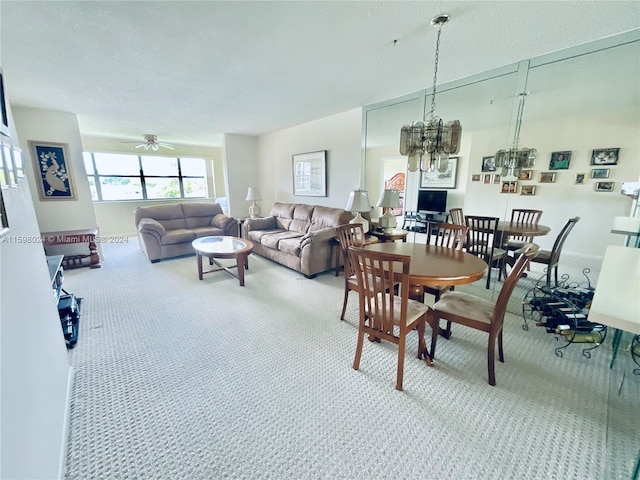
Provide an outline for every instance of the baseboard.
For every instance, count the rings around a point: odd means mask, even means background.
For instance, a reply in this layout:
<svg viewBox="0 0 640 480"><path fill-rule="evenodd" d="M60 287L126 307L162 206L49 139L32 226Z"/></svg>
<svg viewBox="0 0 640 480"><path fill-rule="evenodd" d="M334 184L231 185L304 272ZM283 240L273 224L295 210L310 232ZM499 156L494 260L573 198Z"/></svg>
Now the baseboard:
<svg viewBox="0 0 640 480"><path fill-rule="evenodd" d="M70 366L68 376L67 390L65 402L65 409L63 423L61 443L59 462L58 474L57 476L58 480L63 480L66 476L66 462L69 430L70 424L70 417L71 397L73 389L74 379L75 372L73 366Z"/></svg>

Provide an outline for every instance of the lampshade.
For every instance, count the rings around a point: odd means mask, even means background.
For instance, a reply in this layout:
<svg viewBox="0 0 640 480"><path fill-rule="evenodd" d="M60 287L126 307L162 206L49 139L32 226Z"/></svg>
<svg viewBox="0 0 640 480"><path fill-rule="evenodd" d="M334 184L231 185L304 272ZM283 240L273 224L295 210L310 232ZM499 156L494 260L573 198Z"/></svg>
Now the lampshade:
<svg viewBox="0 0 640 480"><path fill-rule="evenodd" d="M356 216L349 222L350 224L360 223L362 226L365 233L369 231L370 224L369 221L362 217L361 212L369 212L371 208L368 197L367 191L361 190L353 190L350 194L345 210L353 212L357 212Z"/></svg>
<svg viewBox="0 0 640 480"><path fill-rule="evenodd" d="M442 26L449 21L449 15L440 15L431 19L431 25L438 28L435 55L435 63L431 101L431 107L428 121L417 121L410 124L403 125L401 129L400 144L399 150L401 154L408 156L408 170L412 172L417 170L446 172L449 164L448 160L450 155L458 153L460 145L461 125L457 119L445 123L435 115L438 65L440 40Z"/></svg>
<svg viewBox="0 0 640 480"><path fill-rule="evenodd" d="M377 205L378 207L391 208L397 208L401 206L399 193L397 190L389 189L384 189L381 193Z"/></svg>
<svg viewBox="0 0 640 480"><path fill-rule="evenodd" d="M347 205L345 210L353 212L366 212L370 211L371 207L368 197L367 191L361 190L355 190L350 193Z"/></svg>
<svg viewBox="0 0 640 480"><path fill-rule="evenodd" d="M252 186L254 187L249 187L248 190L247 196L245 200L248 201L257 201L262 200L260 190L260 188L256 186Z"/></svg>

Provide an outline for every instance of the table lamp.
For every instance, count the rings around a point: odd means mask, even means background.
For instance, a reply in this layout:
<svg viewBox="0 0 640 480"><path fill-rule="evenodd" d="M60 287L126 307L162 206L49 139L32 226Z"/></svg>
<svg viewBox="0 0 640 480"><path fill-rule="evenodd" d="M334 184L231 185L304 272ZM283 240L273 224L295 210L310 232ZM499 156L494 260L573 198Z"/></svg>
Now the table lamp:
<svg viewBox="0 0 640 480"><path fill-rule="evenodd" d="M262 200L260 190L258 186L254 186L248 188L247 198L244 200L253 202L249 208L249 213L251 218L257 218L261 214L261 210L259 206L256 201Z"/></svg>
<svg viewBox="0 0 640 480"><path fill-rule="evenodd" d="M368 198L367 191L357 189L351 192L345 210L355 212L356 215L349 223L353 224L358 223L362 224L363 229L365 233L369 231L370 226L369 221L362 217L361 212L369 212L371 208Z"/></svg>
<svg viewBox="0 0 640 480"><path fill-rule="evenodd" d="M377 205L379 207L383 207L383 214L378 221L378 225L387 233L393 230L396 226L397 222L395 217L392 213L392 208L397 208L401 206L400 201L399 192L392 189L384 189L381 193Z"/></svg>

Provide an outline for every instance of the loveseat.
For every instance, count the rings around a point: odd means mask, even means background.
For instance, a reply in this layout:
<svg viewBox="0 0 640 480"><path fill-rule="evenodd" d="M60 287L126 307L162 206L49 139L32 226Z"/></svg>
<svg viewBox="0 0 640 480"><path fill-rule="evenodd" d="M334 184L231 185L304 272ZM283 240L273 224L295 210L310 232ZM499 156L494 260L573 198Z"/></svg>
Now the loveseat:
<svg viewBox="0 0 640 480"><path fill-rule="evenodd" d="M335 227L349 222L353 217L350 212L340 209L313 205L277 202L273 205L269 217L246 219L243 225L243 236L253 242L254 246L253 252L300 272L309 278L335 267L334 262L334 250L337 246Z"/></svg>
<svg viewBox="0 0 640 480"><path fill-rule="evenodd" d="M224 214L220 205L212 202L186 202L179 203L140 207L135 210L134 214L140 249L153 264L161 259L195 253L191 243L196 238L207 236L238 236L238 223L235 219Z"/></svg>

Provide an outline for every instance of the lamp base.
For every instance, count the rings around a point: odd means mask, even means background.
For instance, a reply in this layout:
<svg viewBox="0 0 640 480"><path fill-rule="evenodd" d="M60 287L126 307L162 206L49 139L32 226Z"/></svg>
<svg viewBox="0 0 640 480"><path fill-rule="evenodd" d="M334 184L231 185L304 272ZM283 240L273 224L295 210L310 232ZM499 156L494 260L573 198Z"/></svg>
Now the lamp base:
<svg viewBox="0 0 640 480"><path fill-rule="evenodd" d="M261 215L261 210L259 206L257 205L255 201L254 200L252 204L249 208L249 212L250 218L257 218Z"/></svg>
<svg viewBox="0 0 640 480"><path fill-rule="evenodd" d="M351 220L349 222L350 224L354 224L358 223L362 224L363 229L365 234L369 231L370 227L370 224L368 220L361 216L360 212L357 212L356 216Z"/></svg>
<svg viewBox="0 0 640 480"><path fill-rule="evenodd" d="M392 215L390 207L380 218L379 216L378 224L383 230L385 233L389 233L394 230L397 224L396 218Z"/></svg>

